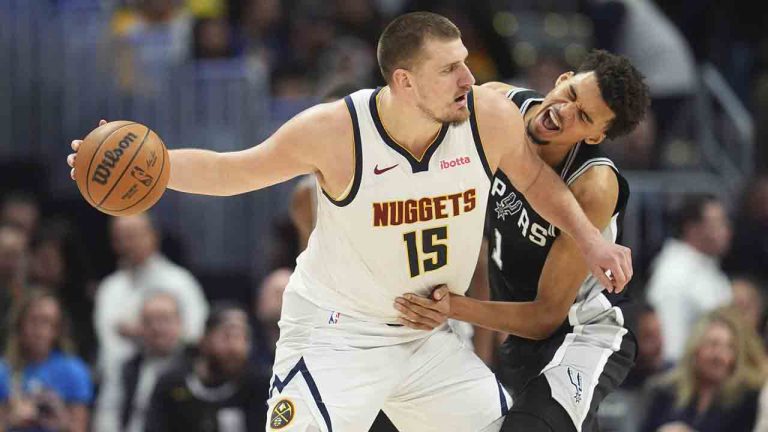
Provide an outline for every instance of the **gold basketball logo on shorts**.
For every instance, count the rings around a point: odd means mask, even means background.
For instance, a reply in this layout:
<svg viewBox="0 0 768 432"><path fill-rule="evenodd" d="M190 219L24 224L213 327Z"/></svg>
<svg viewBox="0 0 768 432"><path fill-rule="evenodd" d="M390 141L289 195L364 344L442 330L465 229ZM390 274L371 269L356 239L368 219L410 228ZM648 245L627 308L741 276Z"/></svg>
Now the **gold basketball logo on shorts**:
<svg viewBox="0 0 768 432"><path fill-rule="evenodd" d="M270 419L270 427L273 429L281 429L290 424L295 414L295 408L292 402L286 399L279 400L272 411Z"/></svg>

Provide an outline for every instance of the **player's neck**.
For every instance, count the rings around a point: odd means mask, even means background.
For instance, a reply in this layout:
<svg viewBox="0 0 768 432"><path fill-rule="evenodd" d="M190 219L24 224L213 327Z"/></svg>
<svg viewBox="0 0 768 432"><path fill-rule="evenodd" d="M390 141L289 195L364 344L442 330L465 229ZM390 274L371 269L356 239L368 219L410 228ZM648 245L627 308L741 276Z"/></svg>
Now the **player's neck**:
<svg viewBox="0 0 768 432"><path fill-rule="evenodd" d="M561 164L575 144L561 144L551 143L546 145L540 145L536 146L540 158L551 167L554 168Z"/></svg>
<svg viewBox="0 0 768 432"><path fill-rule="evenodd" d="M381 122L390 137L401 146L407 148L412 154L421 155L433 141L440 131L442 124L428 118L417 107L397 101L387 85L379 92L377 103Z"/></svg>

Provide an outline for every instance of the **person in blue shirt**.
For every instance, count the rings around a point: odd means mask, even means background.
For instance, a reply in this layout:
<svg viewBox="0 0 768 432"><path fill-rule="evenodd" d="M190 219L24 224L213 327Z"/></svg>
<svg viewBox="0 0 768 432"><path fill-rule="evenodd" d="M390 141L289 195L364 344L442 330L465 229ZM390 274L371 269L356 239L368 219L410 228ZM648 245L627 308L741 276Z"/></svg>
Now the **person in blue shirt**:
<svg viewBox="0 0 768 432"><path fill-rule="evenodd" d="M5 354L0 364L0 428L9 431L41 432L65 430L71 432L86 432L89 420L89 406L93 397L93 387L88 368L82 360L69 354L72 348L60 303L52 294L39 291L33 291L20 301L12 317Z"/></svg>

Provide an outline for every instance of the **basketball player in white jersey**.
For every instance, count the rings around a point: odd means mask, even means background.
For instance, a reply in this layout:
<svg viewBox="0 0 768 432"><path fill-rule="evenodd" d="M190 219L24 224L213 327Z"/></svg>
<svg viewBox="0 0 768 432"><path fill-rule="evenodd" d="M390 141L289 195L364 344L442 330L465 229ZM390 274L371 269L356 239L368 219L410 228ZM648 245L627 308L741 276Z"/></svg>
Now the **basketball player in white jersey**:
<svg viewBox="0 0 768 432"><path fill-rule="evenodd" d="M487 263L492 301L486 302L451 295L436 303L415 297L396 299L407 325L417 328L431 328L440 324L447 315L484 327L510 334L501 349L500 375L504 384L512 391L514 403L501 430L512 432L541 432L598 431L596 413L600 402L623 381L634 362L636 343L628 328L625 313L628 299L621 295L606 292L589 272L574 241L560 233L534 209L506 175L510 168L503 159L492 184L486 224L489 253ZM615 137L631 132L642 118L649 103L648 89L639 73L626 58L601 51L592 51L575 74L571 71L560 76L553 91L545 96L530 90L499 83L485 84L505 95L524 114L528 139L537 145L538 153L566 182L592 221L610 241L615 241L620 218L629 197L629 185L598 145L606 136ZM445 288L439 288L434 295L445 294Z"/></svg>
<svg viewBox="0 0 768 432"><path fill-rule="evenodd" d="M444 326L429 332L397 326L398 313L393 307L394 298L410 291L426 295L435 285L444 284L454 293L464 294L478 257L491 178L502 157L512 160L509 176L543 215L574 237L596 275L607 285L621 290L632 274L628 249L605 242L560 178L547 167L524 140L522 116L503 96L489 89L473 87L474 79L465 63L467 53L457 28L447 18L431 13L412 13L397 18L385 29L378 43L378 59L387 87L359 91L338 102L318 105L294 117L263 143L241 152L223 153L192 149L170 150L172 168L169 187L177 191L211 195L232 195L256 190L311 172L318 178L317 225L285 291L269 406L267 430L364 432L382 407L401 432L498 430L510 400L488 368Z"/></svg>

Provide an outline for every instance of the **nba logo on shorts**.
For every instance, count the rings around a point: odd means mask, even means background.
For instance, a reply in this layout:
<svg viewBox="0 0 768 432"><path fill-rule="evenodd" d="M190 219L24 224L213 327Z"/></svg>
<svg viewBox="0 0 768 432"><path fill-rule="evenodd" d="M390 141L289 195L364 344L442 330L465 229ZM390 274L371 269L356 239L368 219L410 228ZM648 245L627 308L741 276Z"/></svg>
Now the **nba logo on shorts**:
<svg viewBox="0 0 768 432"><path fill-rule="evenodd" d="M328 324L337 324L339 319L340 319L340 314L341 313L333 311L335 312L332 312L329 318Z"/></svg>

